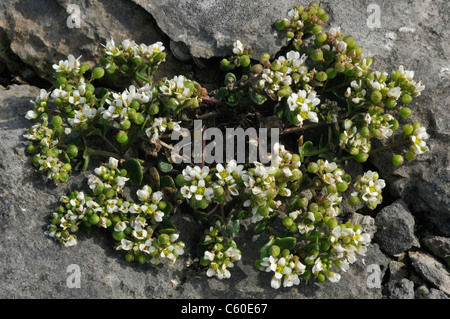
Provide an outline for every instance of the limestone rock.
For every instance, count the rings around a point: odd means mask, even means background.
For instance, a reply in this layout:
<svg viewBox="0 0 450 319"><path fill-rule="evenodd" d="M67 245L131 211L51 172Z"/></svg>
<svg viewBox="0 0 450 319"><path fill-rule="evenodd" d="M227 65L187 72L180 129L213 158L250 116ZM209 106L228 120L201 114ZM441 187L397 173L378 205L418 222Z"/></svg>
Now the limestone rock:
<svg viewBox="0 0 450 319"><path fill-rule="evenodd" d="M444 265L430 255L426 253L418 252L409 252L408 255L411 261L412 265L419 275L436 288L450 295L450 274Z"/></svg>
<svg viewBox="0 0 450 319"><path fill-rule="evenodd" d="M418 242L418 241L414 234L414 229L415 223L414 218L409 211L405 203L401 200L399 200L394 203L382 209L382 211L375 217L375 224L377 228L377 231L374 236L374 241L378 243L381 249L393 256L405 252Z"/></svg>

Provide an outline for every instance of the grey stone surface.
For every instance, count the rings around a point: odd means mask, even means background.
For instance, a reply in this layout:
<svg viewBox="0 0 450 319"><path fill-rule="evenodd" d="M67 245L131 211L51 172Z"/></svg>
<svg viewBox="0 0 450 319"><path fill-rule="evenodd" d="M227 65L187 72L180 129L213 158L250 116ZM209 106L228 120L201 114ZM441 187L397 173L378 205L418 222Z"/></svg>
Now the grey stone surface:
<svg viewBox="0 0 450 319"><path fill-rule="evenodd" d="M424 244L436 257L440 258L446 262L447 266L449 266L450 268L450 238L439 236L438 236L431 235L427 236L422 240Z"/></svg>
<svg viewBox="0 0 450 319"><path fill-rule="evenodd" d="M402 280L389 281L387 285L386 286L386 297L389 299L414 299L414 283L411 281L407 279L400 279Z"/></svg>
<svg viewBox="0 0 450 319"><path fill-rule="evenodd" d="M411 261L412 265L419 275L423 277L425 280L436 288L450 295L450 274L444 265L429 254L420 252L409 252L408 255Z"/></svg>
<svg viewBox="0 0 450 319"><path fill-rule="evenodd" d="M437 289L432 288L430 289L424 285L422 285L415 290L415 298L418 299L449 299L449 297L443 292Z"/></svg>
<svg viewBox="0 0 450 319"><path fill-rule="evenodd" d="M377 231L374 236L374 241L378 243L381 249L391 255L397 255L406 251L415 245L417 245L418 240L414 234L415 223L414 218L406 206L406 204L400 199L392 204L382 209L380 213L378 213L375 219L375 224L377 228Z"/></svg>
<svg viewBox="0 0 450 319"><path fill-rule="evenodd" d="M389 264L389 281L398 281L404 278L408 278L409 272L407 266L402 262L392 260Z"/></svg>
<svg viewBox="0 0 450 319"><path fill-rule="evenodd" d="M252 48L256 57L264 51L274 56L285 43L284 36L273 28L273 23L278 19L286 17L289 10L300 2L296 0L272 1L253 1L225 0L221 1L171 0L158 1L140 0L133 0L154 16L159 27L173 40L185 43L193 56L201 58L210 58L216 56L225 56L231 53L234 41L239 40L247 47Z"/></svg>
<svg viewBox="0 0 450 319"><path fill-rule="evenodd" d="M103 0L85 1L52 0L48 1L24 0L6 0L0 2L0 35L3 30L10 43L10 48L20 59L24 63L30 66L41 76L48 80L52 79L52 65L62 59L66 59L68 54L72 54L76 57L82 56L81 61L93 64L100 55L101 44L105 44L112 36L117 43L126 38L131 38L140 43L150 44L162 40L163 36L154 24L151 16L137 5L128 0L108 1ZM77 18L81 22L79 26L75 23ZM7 61L7 57L2 56L0 60Z"/></svg>

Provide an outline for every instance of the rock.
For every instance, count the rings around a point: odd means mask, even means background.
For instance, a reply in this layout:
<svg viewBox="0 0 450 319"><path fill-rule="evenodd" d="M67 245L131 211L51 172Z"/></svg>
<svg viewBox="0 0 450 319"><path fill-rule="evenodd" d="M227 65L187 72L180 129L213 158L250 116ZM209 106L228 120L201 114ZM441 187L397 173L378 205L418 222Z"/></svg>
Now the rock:
<svg viewBox="0 0 450 319"><path fill-rule="evenodd" d="M437 257L443 259L450 268L450 238L443 237L439 236L429 235L429 236L424 237L423 242L428 249Z"/></svg>
<svg viewBox="0 0 450 319"><path fill-rule="evenodd" d="M437 289L433 288L429 289L424 285L422 285L415 290L415 298L418 299L449 299L449 297L443 292Z"/></svg>
<svg viewBox="0 0 450 319"><path fill-rule="evenodd" d="M366 54L373 55L375 60L374 67L380 70L391 70L401 64L407 69L415 72L414 79L425 85L425 91L410 105L413 112L411 118L401 121L405 123L417 121L426 128L431 137L427 141L430 150L413 161L396 168L391 165L391 152L380 152L370 157L370 161L378 168L380 174L387 182L394 197L402 197L412 209L412 213L423 221L434 233L450 237L450 191L448 187L450 179L448 144L450 116L447 110L449 103L447 95L450 84L450 73L448 72L449 48L441 45L441 39L449 39L450 31L445 26L448 21L449 3L445 1L422 2L424 1L398 2L383 1L379 3L381 10L381 26L368 31L365 27L355 33L365 33L366 37L361 34L355 38L366 38L362 42ZM345 31L350 22L341 26Z"/></svg>
<svg viewBox="0 0 450 319"><path fill-rule="evenodd" d="M276 20L287 17L287 12L299 3L295 0L290 0L279 2L264 1L263 3L254 1L246 2L235 0L219 1L200 1L190 0L182 1L172 0L164 1L132 0L152 14L161 30L176 42L184 42L193 56L201 58L207 58L230 55L234 41L239 40L247 47L254 49L254 56L259 57L259 53L266 52L272 55L278 52L281 47L287 43L284 38L284 33L275 31L273 25Z"/></svg>
<svg viewBox="0 0 450 319"><path fill-rule="evenodd" d="M24 63L31 67L42 77L52 82L52 65L62 59L66 59L68 54L72 54L76 57L82 56L81 62L98 63L101 45L113 37L116 43L128 38L134 39L138 43L150 44L162 40L163 36L155 25L151 16L137 5L127 0L112 1L98 0L86 2L79 2L75 5L72 1L63 0L43 1L27 0L21 1L8 0L0 2L0 36L3 31L9 40L11 49L20 59ZM0 60L8 60L3 55Z"/></svg>
<svg viewBox="0 0 450 319"><path fill-rule="evenodd" d="M409 252L408 255L411 261L412 265L419 275L436 288L444 292L448 295L450 295L450 274L444 265L440 262L427 253L419 252Z"/></svg>
<svg viewBox="0 0 450 319"><path fill-rule="evenodd" d="M392 260L389 264L389 280L392 281L398 281L404 278L408 278L409 272L406 265L402 262Z"/></svg>
<svg viewBox="0 0 450 319"><path fill-rule="evenodd" d="M418 241L414 234L414 229L415 223L414 218L409 211L405 203L401 200L397 200L396 202L382 209L380 213L378 213L375 219L375 224L377 228L377 231L374 236L374 241L378 243L381 249L391 255L394 256L406 251L418 243Z"/></svg>
<svg viewBox="0 0 450 319"><path fill-rule="evenodd" d="M386 291L386 297L389 299L414 299L414 283L411 281L407 279L400 279L402 280L389 281L385 287Z"/></svg>

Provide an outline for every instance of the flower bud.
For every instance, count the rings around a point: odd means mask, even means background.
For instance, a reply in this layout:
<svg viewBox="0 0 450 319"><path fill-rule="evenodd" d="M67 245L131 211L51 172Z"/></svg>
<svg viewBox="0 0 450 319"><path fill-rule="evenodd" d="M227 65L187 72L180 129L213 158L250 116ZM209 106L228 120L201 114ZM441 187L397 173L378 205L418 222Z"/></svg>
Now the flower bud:
<svg viewBox="0 0 450 319"><path fill-rule="evenodd" d="M380 101L381 103L381 101L383 97L380 91L376 90L374 91L372 91L371 96L371 100L374 104L378 104Z"/></svg>

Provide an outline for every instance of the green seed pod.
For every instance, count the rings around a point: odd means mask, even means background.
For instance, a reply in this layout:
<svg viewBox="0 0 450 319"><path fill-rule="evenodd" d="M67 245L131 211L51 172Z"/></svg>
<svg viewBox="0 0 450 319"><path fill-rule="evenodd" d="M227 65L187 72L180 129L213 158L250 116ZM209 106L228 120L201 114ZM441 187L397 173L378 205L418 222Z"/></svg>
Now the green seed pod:
<svg viewBox="0 0 450 319"><path fill-rule="evenodd" d="M326 81L328 77L326 72L320 71L322 72L317 73L316 78L317 80L321 82L325 82Z"/></svg>
<svg viewBox="0 0 450 319"><path fill-rule="evenodd" d="M112 233L112 237L117 241L121 241L126 236L124 232L122 231L115 231Z"/></svg>
<svg viewBox="0 0 450 319"><path fill-rule="evenodd" d="M157 239L158 243L162 244L162 245L170 243L170 239L169 235L165 234L160 234Z"/></svg>
<svg viewBox="0 0 450 319"><path fill-rule="evenodd" d="M411 114L411 109L407 107L402 107L400 110L400 115L404 118L408 118Z"/></svg>
<svg viewBox="0 0 450 319"><path fill-rule="evenodd" d="M284 218L283 221L283 225L287 227L290 227L293 223L293 219L290 217L288 216Z"/></svg>
<svg viewBox="0 0 450 319"><path fill-rule="evenodd" d="M230 62L231 61L229 61L225 58L223 59L222 59L219 66L222 71L227 71L229 70Z"/></svg>
<svg viewBox="0 0 450 319"><path fill-rule="evenodd" d="M312 30L312 33L316 35L322 32L323 30L322 26L320 25L316 25L312 28L311 32Z"/></svg>
<svg viewBox="0 0 450 319"><path fill-rule="evenodd" d="M130 129L131 125L131 121L127 119L123 121L120 124L121 129L126 130Z"/></svg>
<svg viewBox="0 0 450 319"><path fill-rule="evenodd" d="M54 128L57 128L61 126L62 124L62 119L59 115L52 117L52 122L51 122Z"/></svg>
<svg viewBox="0 0 450 319"><path fill-rule="evenodd" d="M403 131L404 135L408 135L407 136L412 134L414 130L414 129L413 125L409 124L405 124L403 127Z"/></svg>
<svg viewBox="0 0 450 319"><path fill-rule="evenodd" d="M325 42L327 39L327 34L325 32L321 32L317 34L316 37L317 41L321 43Z"/></svg>
<svg viewBox="0 0 450 319"><path fill-rule="evenodd" d="M291 39L295 37L295 33L291 31L287 31L289 32L286 32L286 37L289 39Z"/></svg>
<svg viewBox="0 0 450 319"><path fill-rule="evenodd" d="M307 167L308 172L311 173L315 173L317 172L319 168L318 164L314 162L310 162Z"/></svg>
<svg viewBox="0 0 450 319"><path fill-rule="evenodd" d="M383 97L381 92L377 90L373 91L372 90L371 96L371 100L374 104L378 104L380 101L381 103L381 101Z"/></svg>
<svg viewBox="0 0 450 319"><path fill-rule="evenodd" d="M97 225L99 223L100 219L100 217L99 216L95 214L90 214L92 215L88 216L88 222L92 225Z"/></svg>
<svg viewBox="0 0 450 319"><path fill-rule="evenodd" d="M134 123L138 125L142 125L140 124L144 123L145 119L145 116L141 113L137 113L136 116L135 120L134 118Z"/></svg>
<svg viewBox="0 0 450 319"><path fill-rule="evenodd" d="M128 134L124 131L123 130L119 131L116 135L116 140L121 144L126 144L128 141Z"/></svg>
<svg viewBox="0 0 450 319"><path fill-rule="evenodd" d="M261 54L259 60L262 65L264 65L264 64L266 60L270 60L270 54L264 52L262 53Z"/></svg>
<svg viewBox="0 0 450 319"><path fill-rule="evenodd" d="M312 51L311 56L310 56L312 60L318 62L318 61L322 61L323 59L323 53L321 49L314 49L316 50Z"/></svg>
<svg viewBox="0 0 450 319"><path fill-rule="evenodd" d="M92 70L92 74L93 78L98 79L102 78L104 76L105 72L104 68L102 67L97 67Z"/></svg>
<svg viewBox="0 0 450 319"><path fill-rule="evenodd" d="M69 157L73 157L72 158L77 156L78 154L78 147L76 145L72 144L67 147L66 152Z"/></svg>
<svg viewBox="0 0 450 319"><path fill-rule="evenodd" d="M29 144L27 148L27 152L31 155L34 155L37 151L37 147L32 144Z"/></svg>
<svg viewBox="0 0 450 319"><path fill-rule="evenodd" d="M249 56L244 54L240 57L239 62L242 68L243 67L248 67L250 65L251 61Z"/></svg>
<svg viewBox="0 0 450 319"><path fill-rule="evenodd" d="M148 110L149 114L153 116L154 115L156 115L159 111L159 105L154 103L150 105Z"/></svg>
<svg viewBox="0 0 450 319"><path fill-rule="evenodd" d="M407 94L404 94L402 97L402 103L406 104L406 105L411 103L412 99L411 95Z"/></svg>
<svg viewBox="0 0 450 319"><path fill-rule="evenodd" d="M284 20L277 20L274 25L276 29L276 30L280 31L290 26L290 22L286 19L282 19Z"/></svg>
<svg viewBox="0 0 450 319"><path fill-rule="evenodd" d="M85 63L81 65L80 70L81 73L85 73L86 72L90 69L89 64Z"/></svg>
<svg viewBox="0 0 450 319"><path fill-rule="evenodd" d="M407 152L405 155L405 158L409 161L411 161L415 159L416 158L416 154L415 153L410 151L411 152Z"/></svg>
<svg viewBox="0 0 450 319"><path fill-rule="evenodd" d="M369 156L369 154L368 153L360 152L355 156L355 160L358 162L363 163L361 162L366 162Z"/></svg>
<svg viewBox="0 0 450 319"><path fill-rule="evenodd" d="M276 245L272 245L269 250L271 256L275 257L279 256L281 252L280 247Z"/></svg>
<svg viewBox="0 0 450 319"><path fill-rule="evenodd" d="M348 186L349 185L345 182L338 182L336 185L338 191L341 192L345 192L347 190Z"/></svg>
<svg viewBox="0 0 450 319"><path fill-rule="evenodd" d="M125 260L129 262L133 262L135 259L134 253L132 252L130 252L126 254L125 259Z"/></svg>
<svg viewBox="0 0 450 319"><path fill-rule="evenodd" d="M403 164L404 160L402 155L393 155L392 162L394 166L401 166Z"/></svg>

